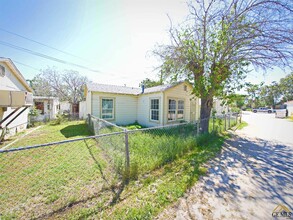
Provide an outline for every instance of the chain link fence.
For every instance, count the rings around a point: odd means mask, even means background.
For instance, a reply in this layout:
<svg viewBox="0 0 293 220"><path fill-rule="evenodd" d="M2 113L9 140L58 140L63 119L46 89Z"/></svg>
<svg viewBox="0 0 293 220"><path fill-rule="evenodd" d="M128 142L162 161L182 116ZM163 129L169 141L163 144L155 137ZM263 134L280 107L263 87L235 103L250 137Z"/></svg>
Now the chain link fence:
<svg viewBox="0 0 293 220"><path fill-rule="evenodd" d="M52 217L70 207L81 204L85 206L105 206L116 199L122 191L125 184L132 179L137 179L141 175L148 173L163 165L172 161L196 147L196 136L200 134L202 120L195 123L183 123L175 125L129 130L90 115L87 119L87 123L93 135L86 137L38 145L0 150L0 184L1 188L0 201L0 219L39 219ZM239 120L237 115L226 116L222 115L209 119L211 131L219 131L226 130Z"/></svg>

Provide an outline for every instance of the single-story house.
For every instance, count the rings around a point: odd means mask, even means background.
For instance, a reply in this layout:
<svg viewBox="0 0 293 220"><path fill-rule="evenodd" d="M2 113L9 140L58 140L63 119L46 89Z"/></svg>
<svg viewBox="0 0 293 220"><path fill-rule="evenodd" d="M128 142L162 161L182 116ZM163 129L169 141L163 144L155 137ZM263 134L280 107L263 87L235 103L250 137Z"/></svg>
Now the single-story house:
<svg viewBox="0 0 293 220"><path fill-rule="evenodd" d="M4 129L9 129L9 133L12 134L22 130L26 128L28 123L28 118L29 108L33 103L32 94L33 90L26 81L23 76L14 64L9 58L0 58L0 136L3 135Z"/></svg>
<svg viewBox="0 0 293 220"><path fill-rule="evenodd" d="M38 96L34 96L33 99L34 103L34 107L38 110L39 114L39 115L34 118L35 121L39 121L55 119L58 112L59 112L60 108L59 98L57 97L50 97Z"/></svg>
<svg viewBox="0 0 293 220"><path fill-rule="evenodd" d="M287 107L288 111L288 115L291 116L289 115L293 115L293 100L289 101L288 101L284 103Z"/></svg>
<svg viewBox="0 0 293 220"><path fill-rule="evenodd" d="M121 125L130 124L136 122L146 127L165 125L185 121L189 122L196 121L199 117L199 112L200 108L199 103L199 99L192 95L192 85L187 82L178 82L178 83L162 85L149 88L137 88L122 86L88 83L85 88L86 106L86 113L109 121Z"/></svg>

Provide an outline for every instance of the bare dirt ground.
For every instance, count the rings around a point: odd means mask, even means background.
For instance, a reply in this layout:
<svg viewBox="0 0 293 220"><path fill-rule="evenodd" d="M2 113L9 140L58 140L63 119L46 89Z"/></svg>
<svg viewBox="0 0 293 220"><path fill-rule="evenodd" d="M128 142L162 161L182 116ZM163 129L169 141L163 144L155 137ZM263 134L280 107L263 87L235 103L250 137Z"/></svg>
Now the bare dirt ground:
<svg viewBox="0 0 293 220"><path fill-rule="evenodd" d="M226 141L221 154L215 159L208 164L209 169L208 174L200 179L186 194L184 198L180 199L177 203L163 211L157 218L160 219L272 219L272 213L275 207L279 204L283 204L293 212L293 123L285 119L275 119L274 115L249 113L244 116L244 120L248 122L249 126L240 131L234 133L232 138ZM268 129L265 133L264 129Z"/></svg>

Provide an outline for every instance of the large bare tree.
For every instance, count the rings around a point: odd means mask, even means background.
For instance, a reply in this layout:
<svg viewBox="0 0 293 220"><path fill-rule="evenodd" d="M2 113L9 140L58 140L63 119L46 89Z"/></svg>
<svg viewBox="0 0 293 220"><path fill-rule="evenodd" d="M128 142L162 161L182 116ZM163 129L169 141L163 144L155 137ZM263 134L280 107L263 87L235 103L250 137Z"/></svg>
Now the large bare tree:
<svg viewBox="0 0 293 220"><path fill-rule="evenodd" d="M66 70L60 73L56 68L52 67L48 67L48 68L41 71L41 73L36 76L31 82L33 88L36 95L43 96L54 96L58 97L62 101L68 101L71 103L76 104L83 99L83 90L85 85L88 81L87 77L81 76L77 71L71 70Z"/></svg>
<svg viewBox="0 0 293 220"><path fill-rule="evenodd" d="M189 14L185 22L174 27L172 23L169 31L171 42L169 45L159 45L153 53L163 60L161 68L165 77L172 80L187 79L191 81L194 85L193 94L201 98L201 108L200 119L209 119L211 112L213 101L213 97L231 93L232 89L239 87L245 76L249 67L253 66L257 69L265 69L276 66L281 67L292 67L293 49L293 32L292 5L293 1L289 0L196 0L188 3L189 10ZM201 128L203 132L207 132L209 120L203 120Z"/></svg>

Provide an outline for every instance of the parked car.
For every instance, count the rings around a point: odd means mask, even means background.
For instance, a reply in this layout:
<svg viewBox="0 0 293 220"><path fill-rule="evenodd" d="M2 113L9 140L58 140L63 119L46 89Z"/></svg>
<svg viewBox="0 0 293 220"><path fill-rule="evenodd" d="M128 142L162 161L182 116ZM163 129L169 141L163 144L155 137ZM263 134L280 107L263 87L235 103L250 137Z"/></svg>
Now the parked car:
<svg viewBox="0 0 293 220"><path fill-rule="evenodd" d="M270 108L264 107L259 107L261 108L257 108L252 110L254 113L261 112L272 113L276 111Z"/></svg>

